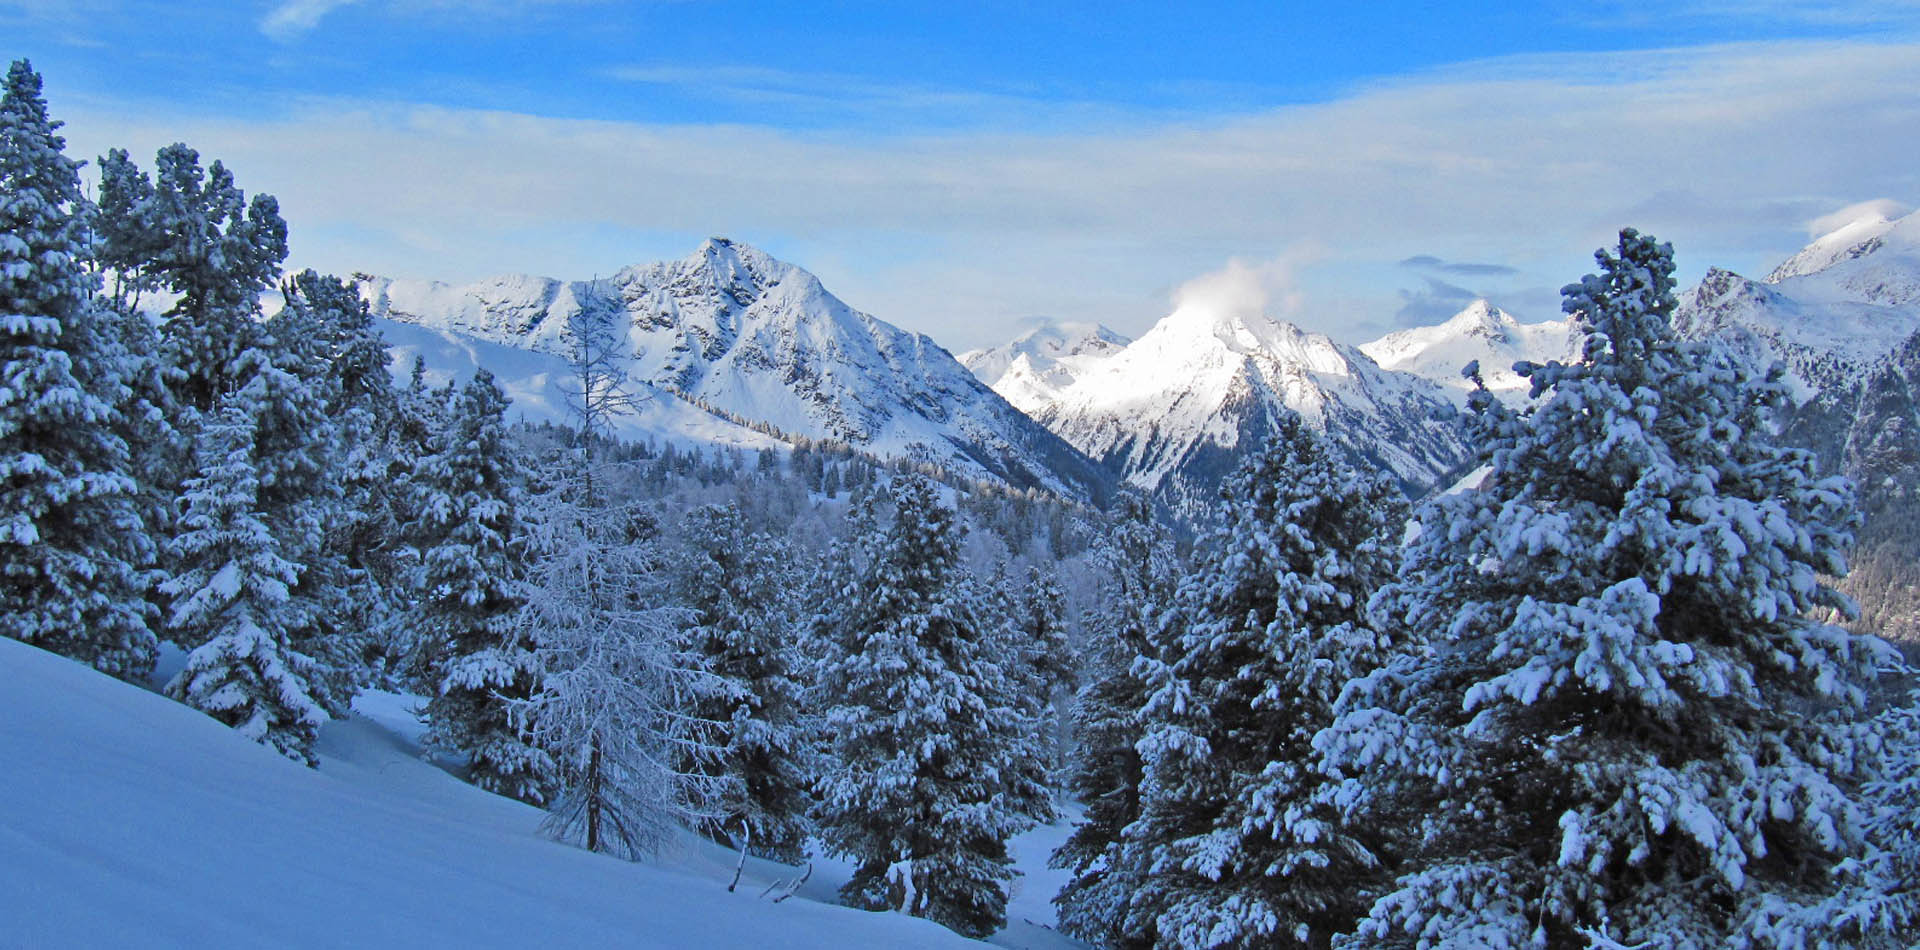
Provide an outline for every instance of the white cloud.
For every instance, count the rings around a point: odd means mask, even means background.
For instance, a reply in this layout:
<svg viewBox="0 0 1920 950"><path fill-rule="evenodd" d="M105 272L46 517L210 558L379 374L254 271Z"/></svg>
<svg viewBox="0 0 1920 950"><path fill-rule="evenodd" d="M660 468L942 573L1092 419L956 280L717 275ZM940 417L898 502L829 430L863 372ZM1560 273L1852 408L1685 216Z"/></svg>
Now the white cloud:
<svg viewBox="0 0 1920 950"><path fill-rule="evenodd" d="M1676 242L1685 274L1715 264L1761 273L1798 247L1802 222L1866 194L1920 197L1920 45L1838 43L1731 47L1660 54L1497 61L1363 89L1336 101L1198 123L1103 115L1098 121L1032 130L825 134L740 126L660 126L385 104L293 102L272 122L166 115L101 103L63 116L79 156L126 144L140 153L182 139L235 168L243 186L278 193L294 229L296 264L462 279L518 269L576 278L690 248L711 233L762 244L815 271L848 302L959 348L998 340L1031 315L1102 321L1133 334L1165 311L1169 288L1234 256L1259 261L1306 240L1325 250L1317 263L1298 272L1299 322L1350 339L1391 326L1409 275L1397 263L1417 253L1518 267L1514 286L1555 286L1576 278L1617 228L1630 224Z"/></svg>
<svg viewBox="0 0 1920 950"><path fill-rule="evenodd" d="M1211 318L1257 319L1263 315L1292 320L1300 314L1304 297L1298 287L1297 272L1319 255L1320 249L1309 243L1291 248L1269 261L1250 261L1238 257L1230 258L1224 267L1192 278L1179 285L1171 296L1175 310L1202 313Z"/></svg>
<svg viewBox="0 0 1920 950"><path fill-rule="evenodd" d="M1897 219L1911 212L1914 208L1904 203L1890 198L1878 198L1851 204L1833 212L1811 219L1806 225L1806 233L1811 238L1816 238L1830 233L1846 225L1870 216L1876 216L1889 220Z"/></svg>
<svg viewBox="0 0 1920 950"><path fill-rule="evenodd" d="M556 7L604 4L614 0L388 0L381 6L390 12L419 13L470 20L480 17L522 16L532 12ZM327 15L340 8L365 2L365 0L281 0L260 23L262 33L275 40L291 41L315 29Z"/></svg>
<svg viewBox="0 0 1920 950"><path fill-rule="evenodd" d="M286 0L274 8L261 22L261 30L270 37L279 40L288 40L312 30L329 13L339 8L353 4L360 0Z"/></svg>

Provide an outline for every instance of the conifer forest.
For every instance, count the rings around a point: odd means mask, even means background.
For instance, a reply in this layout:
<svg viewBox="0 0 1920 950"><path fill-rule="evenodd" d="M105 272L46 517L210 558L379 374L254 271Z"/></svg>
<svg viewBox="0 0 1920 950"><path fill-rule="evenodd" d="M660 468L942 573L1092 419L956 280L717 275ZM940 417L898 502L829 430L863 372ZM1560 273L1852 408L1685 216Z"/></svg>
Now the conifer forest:
<svg viewBox="0 0 1920 950"><path fill-rule="evenodd" d="M51 799L86 800L137 754L163 764L127 802L190 801L226 773L270 776L262 808L363 781L359 757L389 748L430 804L405 821L339 807L329 821L421 835L525 815L539 858L446 858L418 891L370 903L520 908L481 944L533 927L555 945L935 946L960 937L1045 947L1450 950L1794 950L1920 946L1920 697L1913 693L1917 334L1871 365L1732 330L1711 283L1683 289L1670 243L1617 225L1584 272L1562 273L1556 335L1538 357L1435 349L1436 382L1418 375L1391 336L1355 349L1276 324L1175 313L1137 341L1089 336L1050 370L1030 351L963 356L845 306L807 272L721 238L681 263L486 293L289 266L299 228L250 169L184 145L77 155L48 102L54 83L14 60L0 96L0 633L66 664L7 651L4 755L68 755L96 714L143 735L71 788L28 765L8 779ZM99 896L48 846L6 854L0 901L0 946L197 942ZM349 941L325 919L315 915L304 937L227 922L201 945L473 942L472 935L388 921ZM564 919L595 901L543 861L604 884L660 931L539 930L535 904ZM206 815L176 820L244 868L326 861ZM1298 352L1359 367L1303 404L1272 369ZM128 846L104 865L127 875L244 877ZM1197 354L1235 339L1216 406L1183 422L1207 390ZM1831 268L1887 257L1912 222L1892 219ZM86 930L57 908L88 904L128 930ZM56 833L18 814L0 816L0 840ZM453 902L464 878L520 895Z"/></svg>

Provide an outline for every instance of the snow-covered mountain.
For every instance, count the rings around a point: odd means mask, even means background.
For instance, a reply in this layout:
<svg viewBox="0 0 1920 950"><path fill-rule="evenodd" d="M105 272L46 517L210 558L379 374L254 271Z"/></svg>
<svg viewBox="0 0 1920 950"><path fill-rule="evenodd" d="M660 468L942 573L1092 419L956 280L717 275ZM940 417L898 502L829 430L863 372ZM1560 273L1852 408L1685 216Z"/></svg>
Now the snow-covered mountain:
<svg viewBox="0 0 1920 950"><path fill-rule="evenodd" d="M1864 517L1852 559L1853 570L1840 586L1861 604L1863 628L1906 640L1920 639L1920 579L1913 567L1920 550L1920 344L1920 213L1893 218L1871 205L1821 235L1774 270L1763 283L1717 268L1682 295L1673 323L1682 336L1718 339L1745 357L1757 371L1777 361L1786 367L1800 404L1786 423L1786 439L1813 450L1827 469L1852 478Z"/></svg>
<svg viewBox="0 0 1920 950"><path fill-rule="evenodd" d="M1121 351L1132 340L1102 325L1048 321L1002 346L969 351L958 356L961 363L1015 407L1031 415L1054 400L1060 392L1100 362Z"/></svg>
<svg viewBox="0 0 1920 950"><path fill-rule="evenodd" d="M1759 366L1778 360L1786 366L1805 401L1830 388L1852 386L1878 360L1920 328L1920 213L1890 220L1873 210L1820 236L1773 271L1764 283L1718 268L1711 269L1699 285L1683 293L1673 324L1683 336L1721 339Z"/></svg>
<svg viewBox="0 0 1920 950"><path fill-rule="evenodd" d="M572 282L513 275L462 286L367 277L361 287L376 316L429 331L451 342L477 341L561 358L569 349L568 318L582 312L605 315L623 332L630 377L669 397L796 436L843 441L881 456L925 459L961 472L1084 498L1100 496L1107 477L1078 452L1017 410L924 335L911 334L850 307L828 292L811 273L745 245L715 237L684 259L627 268L607 278Z"/></svg>
<svg viewBox="0 0 1920 950"><path fill-rule="evenodd" d="M1037 418L1085 453L1107 465L1136 487L1156 493L1178 509L1193 510L1210 502L1212 489L1245 452L1272 432L1281 409L1296 411L1362 465L1388 472L1412 491L1433 485L1469 458L1452 425L1441 417L1450 409L1438 386L1408 374L1384 371L1360 351L1258 313L1227 313L1196 303L1179 307L1132 344L1090 366L1037 413Z"/></svg>
<svg viewBox="0 0 1920 950"><path fill-rule="evenodd" d="M1461 375L1462 368L1477 360L1486 387L1512 405L1526 401L1531 383L1513 371L1515 362L1568 361L1577 355L1578 342L1568 318L1525 325L1482 298L1441 324L1398 331L1358 347L1384 369L1410 373L1437 383L1458 402L1464 404L1466 394L1472 390L1472 383Z"/></svg>

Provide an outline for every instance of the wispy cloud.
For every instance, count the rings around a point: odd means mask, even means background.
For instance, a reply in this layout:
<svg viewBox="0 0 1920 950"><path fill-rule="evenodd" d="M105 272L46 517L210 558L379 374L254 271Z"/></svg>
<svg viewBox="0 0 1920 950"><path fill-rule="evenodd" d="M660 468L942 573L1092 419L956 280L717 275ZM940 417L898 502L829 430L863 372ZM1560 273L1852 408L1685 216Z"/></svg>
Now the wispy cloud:
<svg viewBox="0 0 1920 950"><path fill-rule="evenodd" d="M602 70L606 77L624 82L660 87L692 100L738 106L761 107L784 124L805 126L808 118L872 126L924 129L963 127L1089 127L1141 118L1153 114L1149 107L1116 105L1080 95L1075 89L978 86L967 88L876 79L828 71L796 71L749 65L711 63L690 66L674 64L629 64Z"/></svg>
<svg viewBox="0 0 1920 950"><path fill-rule="evenodd" d="M285 0L268 13L261 23L261 30L270 37L279 40L289 40L315 28L326 15L337 9L357 3L361 0Z"/></svg>
<svg viewBox="0 0 1920 950"><path fill-rule="evenodd" d="M1870 215L1877 215L1890 221L1912 213L1913 207L1907 203L1888 198L1877 198L1849 205L1827 214L1816 217L1807 222L1806 231L1808 238L1819 237Z"/></svg>
<svg viewBox="0 0 1920 950"><path fill-rule="evenodd" d="M382 0L378 7L392 13L454 17L467 22L480 17L496 18L526 15L557 7L605 4L615 0ZM345 7L362 4L366 0L281 0L260 23L260 30L270 38L285 42L301 37L317 28L330 13Z"/></svg>
<svg viewBox="0 0 1920 950"><path fill-rule="evenodd" d="M1485 263L1457 262L1449 262L1436 256L1423 254L1405 258L1399 262L1399 266L1406 268L1470 276L1510 276L1517 273L1516 269L1505 265Z"/></svg>
<svg viewBox="0 0 1920 950"><path fill-rule="evenodd" d="M1920 3L1913 0L1682 0L1662 6L1660 15L1670 17L1692 17L1742 22L1797 23L1816 26L1863 27L1909 26L1920 22Z"/></svg>

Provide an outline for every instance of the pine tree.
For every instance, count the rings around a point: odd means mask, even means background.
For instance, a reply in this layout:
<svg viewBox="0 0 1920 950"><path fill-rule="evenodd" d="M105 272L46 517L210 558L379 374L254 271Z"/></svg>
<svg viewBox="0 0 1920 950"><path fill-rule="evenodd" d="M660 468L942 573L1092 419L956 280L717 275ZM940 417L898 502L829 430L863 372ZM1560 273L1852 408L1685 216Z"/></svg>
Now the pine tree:
<svg viewBox="0 0 1920 950"><path fill-rule="evenodd" d="M1893 950L1920 945L1920 814L1913 807L1920 798L1920 694L1908 693L1903 703L1888 706L1875 719L1883 745L1876 777L1865 787L1865 797L1873 812L1867 824L1867 849L1861 857L1842 863L1835 876L1844 885L1829 898L1798 913L1793 929L1827 937L1830 944L1865 950ZM1899 671L1908 678L1917 671L1910 668Z"/></svg>
<svg viewBox="0 0 1920 950"><path fill-rule="evenodd" d="M856 861L855 877L841 890L844 903L875 910L891 907L943 923L962 934L985 937L1003 924L1010 868L1004 843L1047 809L1047 793L1019 766L1033 755L1032 725L998 658L989 654L989 634L976 605L984 598L959 563L960 530L929 479L901 474L888 492L891 512L859 512L853 522L860 533L833 555L843 566L831 575L814 631L823 654L816 689L827 738L827 766L817 787L821 800L816 812L827 851Z"/></svg>
<svg viewBox="0 0 1920 950"><path fill-rule="evenodd" d="M1050 859L1053 866L1073 870L1074 876L1055 899L1063 932L1099 947L1136 948L1152 945L1151 934L1129 932L1125 919L1127 903L1142 883L1138 872L1117 862L1123 831L1140 817L1141 760L1136 745L1144 733L1140 715L1150 692L1138 665L1164 656L1160 615L1171 600L1178 564L1171 537L1156 520L1149 501L1129 493L1119 500L1116 517L1096 558L1112 585L1101 596L1101 607L1089 622L1090 634L1081 689L1071 710L1077 751L1066 788L1085 806L1085 818Z"/></svg>
<svg viewBox="0 0 1920 950"><path fill-rule="evenodd" d="M417 482L421 493L418 529L426 545L421 592L412 623L433 661L434 691L425 709L430 747L466 759L469 779L480 788L535 804L549 802L555 783L555 762L512 721L512 705L536 693L541 669L519 613L526 599L522 528L518 519L518 473L503 421L508 400L482 368L460 393L447 429L436 441L434 453L421 461Z"/></svg>
<svg viewBox="0 0 1920 950"><path fill-rule="evenodd" d="M1050 719L1049 712L1057 695L1071 689L1074 684L1075 672L1067 633L1065 596L1055 575L1034 565L1029 565L1019 586L1009 585L1012 603L1005 629L1008 639L1005 645L1020 694L1027 704L1026 713L1037 721Z"/></svg>
<svg viewBox="0 0 1920 950"><path fill-rule="evenodd" d="M139 170L122 150L113 150L101 162L100 262L115 276L115 298L135 306L140 291L161 288L175 295L175 303L163 314L162 345L174 392L182 406L205 414L226 393L239 388L244 371L235 364L242 354L258 345L258 295L273 286L287 252L287 229L273 196L256 194L250 201L236 185L232 174L217 160L203 170L197 151L177 143L158 152L152 178Z"/></svg>
<svg viewBox="0 0 1920 950"><path fill-rule="evenodd" d="M988 647L1005 673L1005 685L1028 726L1031 753L1017 765L1028 788L1052 788L1061 767L1060 723L1055 712L1056 700L1072 688L1076 673L1067 634L1065 596L1053 574L1030 564L1017 585L1007 579L1006 564L1002 561L982 592L982 601L991 604L996 617L991 626ZM1038 820L1051 821L1054 817L1049 799L1029 803L1021 809Z"/></svg>
<svg viewBox="0 0 1920 950"><path fill-rule="evenodd" d="M75 163L67 158L41 93L41 80L25 60L12 63L0 101L0 633L73 657L119 677L139 681L151 671L158 648L143 595L148 581L142 570L154 553L141 513L119 412L126 376L111 315L94 303L99 279L86 269L86 212Z"/></svg>
<svg viewBox="0 0 1920 950"><path fill-rule="evenodd" d="M281 556L273 533L258 510L260 476L254 460L256 415L230 399L205 421L197 445L198 472L186 484L179 529L169 543L171 559L183 569L164 583L160 591L170 598L169 636L190 650L185 668L166 685L167 694L300 761L314 765L313 743L328 714L312 693L313 662L290 645L288 607L301 567Z"/></svg>
<svg viewBox="0 0 1920 950"><path fill-rule="evenodd" d="M1614 252L1599 252L1600 272L1564 289L1565 307L1585 335L1581 363L1522 367L1545 400L1524 416L1502 411L1484 389L1474 395L1475 437L1491 470L1480 490L1442 497L1422 514L1399 576L1375 601L1376 614L1410 636L1431 631L1431 642L1352 685L1339 720L1319 741L1330 765L1353 779L1342 800L1361 821L1415 815L1400 876L1345 945L1372 947L1800 947L1809 936L1796 912L1831 890L1834 864L1858 852L1866 816L1855 795L1872 737L1858 717L1881 647L1810 617L1851 606L1819 580L1844 573L1853 495L1844 480L1819 478L1809 454L1772 445L1770 424L1789 396L1777 373L1756 381L1714 346L1672 338L1672 249L1627 229Z"/></svg>
<svg viewBox="0 0 1920 950"><path fill-rule="evenodd" d="M313 329L296 311L268 323L233 360L231 381L241 388L223 397L222 402L243 408L253 416L253 459L259 475L257 508L283 556L302 567L285 609L290 644L313 662L312 694L332 716L345 717L361 678L360 631L349 625L344 565L328 541L336 523L342 519L342 488L339 471L343 445L327 404L332 390L326 358L311 347Z"/></svg>
<svg viewBox="0 0 1920 950"><path fill-rule="evenodd" d="M389 444L391 454L387 473L389 516L397 527L387 566L391 582L402 604L396 605L398 619L410 616L426 583L423 570L427 550L437 538L426 526L425 507L435 495L425 484L424 468L449 422L451 392L428 386L423 358L416 356L407 382L396 392L396 411ZM438 690L438 678L433 666L438 645L408 622L396 622L385 633L381 647L393 669L389 675L406 687L426 694Z"/></svg>
<svg viewBox="0 0 1920 950"><path fill-rule="evenodd" d="M811 826L807 819L813 768L802 715L795 606L798 594L791 547L775 536L752 532L736 506L705 505L683 518L679 556L675 560L672 598L675 604L693 611L692 623L680 633L686 650L701 657L706 670L718 679L716 691L694 707L695 718L718 725L712 744L722 748L720 756L707 762L683 755L679 770L730 780L731 795L708 832L722 833L746 826L753 853L793 864L804 858Z"/></svg>
<svg viewBox="0 0 1920 950"><path fill-rule="evenodd" d="M1263 449L1249 458L1223 488L1224 522L1201 543L1203 554L1178 590L1163 627L1178 636L1162 660L1142 662L1151 692L1143 711L1141 810L1113 861L1139 883L1127 910L1125 929L1168 947L1325 947L1366 909L1360 897L1378 861L1356 830L1342 826L1328 801L1334 782L1316 769L1313 737L1333 721L1334 704L1347 680L1381 662L1385 644L1364 617L1365 603L1390 572L1403 512L1390 481L1349 471L1299 419L1289 414Z"/></svg>
<svg viewBox="0 0 1920 950"><path fill-rule="evenodd" d="M333 694L346 695L371 674L368 665L384 651L383 630L397 611L406 582L394 557L404 534L396 514L396 494L407 490L406 478L395 478L393 436L398 415L397 396L387 370L388 352L356 287L308 269L283 286L284 308L265 324L275 352L274 362L300 383L310 396L302 405L311 418L294 432L300 457L321 460L324 477L303 479L295 501L315 509L322 533L303 573L303 592L319 603L310 652L333 670Z"/></svg>

